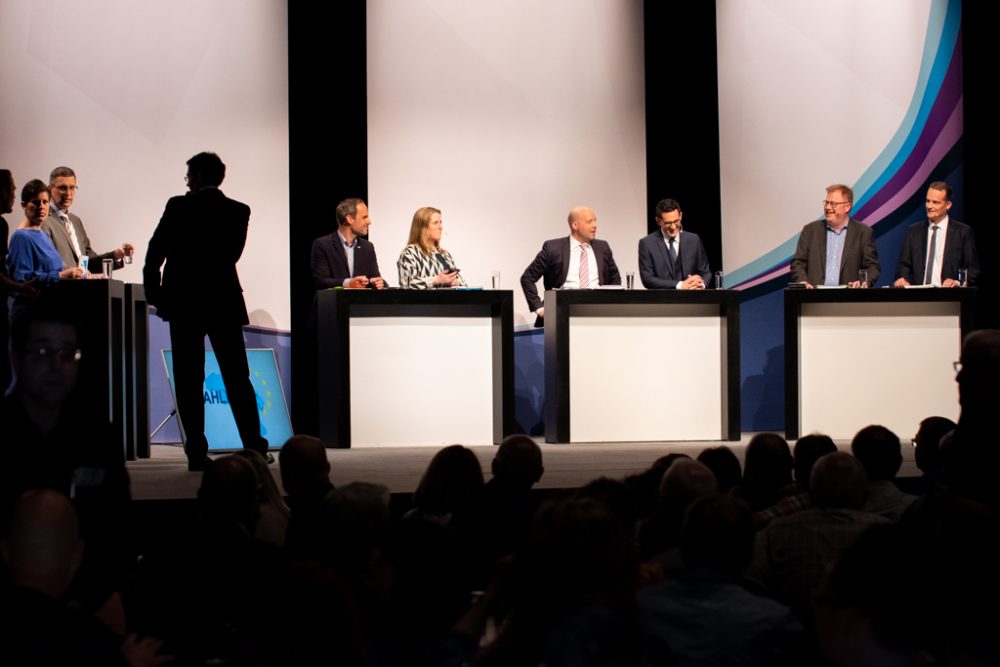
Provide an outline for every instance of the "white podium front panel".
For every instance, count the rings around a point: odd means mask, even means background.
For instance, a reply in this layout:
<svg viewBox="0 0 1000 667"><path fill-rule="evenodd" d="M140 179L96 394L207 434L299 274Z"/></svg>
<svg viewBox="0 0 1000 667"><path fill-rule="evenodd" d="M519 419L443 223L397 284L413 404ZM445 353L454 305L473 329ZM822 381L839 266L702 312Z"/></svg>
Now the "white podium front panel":
<svg viewBox="0 0 1000 667"><path fill-rule="evenodd" d="M890 429L904 441L914 434L921 420L934 414L957 420L959 410L957 386L952 365L959 357L961 346L960 304L956 302L802 303L798 327L799 344L800 434L820 432L837 439L851 439L858 430L870 424L880 424Z"/></svg>
<svg viewBox="0 0 1000 667"><path fill-rule="evenodd" d="M357 317L350 320L350 366L352 447L455 444L476 445L492 444L494 411L492 323L490 317Z"/></svg>
<svg viewBox="0 0 1000 667"><path fill-rule="evenodd" d="M717 304L673 304L668 305L571 306L569 364L571 442L620 441L725 440L722 399L725 390L721 351L725 346L723 322Z"/></svg>

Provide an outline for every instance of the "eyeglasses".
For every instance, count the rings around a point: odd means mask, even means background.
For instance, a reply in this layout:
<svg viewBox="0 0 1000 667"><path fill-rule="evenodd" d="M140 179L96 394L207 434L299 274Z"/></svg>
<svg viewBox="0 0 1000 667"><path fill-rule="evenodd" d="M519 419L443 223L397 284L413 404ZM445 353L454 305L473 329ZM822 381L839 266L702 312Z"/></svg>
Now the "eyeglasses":
<svg viewBox="0 0 1000 667"><path fill-rule="evenodd" d="M963 363L960 361L954 361L952 365L953 365L954 372L957 374L961 372L963 367Z"/></svg>
<svg viewBox="0 0 1000 667"><path fill-rule="evenodd" d="M40 347L26 349L24 353L38 362L47 361L51 363L55 362L59 364L78 363L82 357L82 351L77 349L53 348Z"/></svg>
<svg viewBox="0 0 1000 667"><path fill-rule="evenodd" d="M824 207L828 206L832 208L835 208L840 205L846 204L850 204L852 202L846 201L837 202L828 200L824 200L822 203Z"/></svg>
<svg viewBox="0 0 1000 667"><path fill-rule="evenodd" d="M53 186L53 189L57 190L63 193L74 192L78 190L80 186L74 185L59 185L57 186Z"/></svg>

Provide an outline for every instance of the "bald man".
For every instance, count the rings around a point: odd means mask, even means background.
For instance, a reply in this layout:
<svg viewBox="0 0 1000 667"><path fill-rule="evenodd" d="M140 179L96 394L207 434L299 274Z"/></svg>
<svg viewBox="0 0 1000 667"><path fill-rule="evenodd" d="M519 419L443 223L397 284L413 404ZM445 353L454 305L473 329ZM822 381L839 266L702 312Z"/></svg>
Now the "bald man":
<svg viewBox="0 0 1000 667"><path fill-rule="evenodd" d="M560 288L571 289L581 289L596 288L602 285L621 285L621 279L609 245L605 242L596 239L597 227L597 217L593 210L585 206L576 206L569 213L567 219L570 230L569 236L546 241L537 255L521 276L521 286L530 309L537 315L535 327L542 326L544 313L543 303L537 289L537 280L542 277L545 290Z"/></svg>

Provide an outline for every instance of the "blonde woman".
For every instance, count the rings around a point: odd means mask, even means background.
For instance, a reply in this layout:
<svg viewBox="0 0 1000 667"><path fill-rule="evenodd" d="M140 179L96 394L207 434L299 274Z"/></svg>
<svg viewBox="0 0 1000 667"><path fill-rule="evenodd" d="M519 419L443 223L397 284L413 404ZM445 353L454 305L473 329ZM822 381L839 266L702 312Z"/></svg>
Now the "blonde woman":
<svg viewBox="0 0 1000 667"><path fill-rule="evenodd" d="M413 217L407 246L402 252L397 262L400 287L406 289L428 289L440 287L458 287L466 285L453 258L440 244L443 229L441 211L432 207L423 207L416 211Z"/></svg>

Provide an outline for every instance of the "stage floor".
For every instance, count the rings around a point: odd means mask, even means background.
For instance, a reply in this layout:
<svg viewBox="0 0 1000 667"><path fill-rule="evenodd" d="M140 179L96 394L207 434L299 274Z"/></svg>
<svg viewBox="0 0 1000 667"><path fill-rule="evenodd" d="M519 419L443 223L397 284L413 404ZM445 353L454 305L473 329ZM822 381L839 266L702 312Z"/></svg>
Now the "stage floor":
<svg viewBox="0 0 1000 667"><path fill-rule="evenodd" d="M537 439L542 449L545 472L537 488L546 489L575 488L601 476L619 479L645 469L661 456L675 452L696 456L705 448L721 445L730 446L742 463L745 447L754 433L744 433L740 442L704 442L545 444L541 438ZM399 447L379 448L369 447L354 449L331 449L326 451L331 465L331 481L338 486L354 481L372 482L387 486L392 493L413 493L430 459L439 449L435 447ZM150 458L127 463L133 498L137 500L195 499L201 475L187 471L185 458L179 445L153 445ZM913 460L913 449L904 442L903 464L898 477L918 477L920 473ZM493 445L470 447L478 457L488 480L490 474L490 464L496 449ZM281 487L277 462L270 469ZM837 446L849 452L849 442L839 441Z"/></svg>

